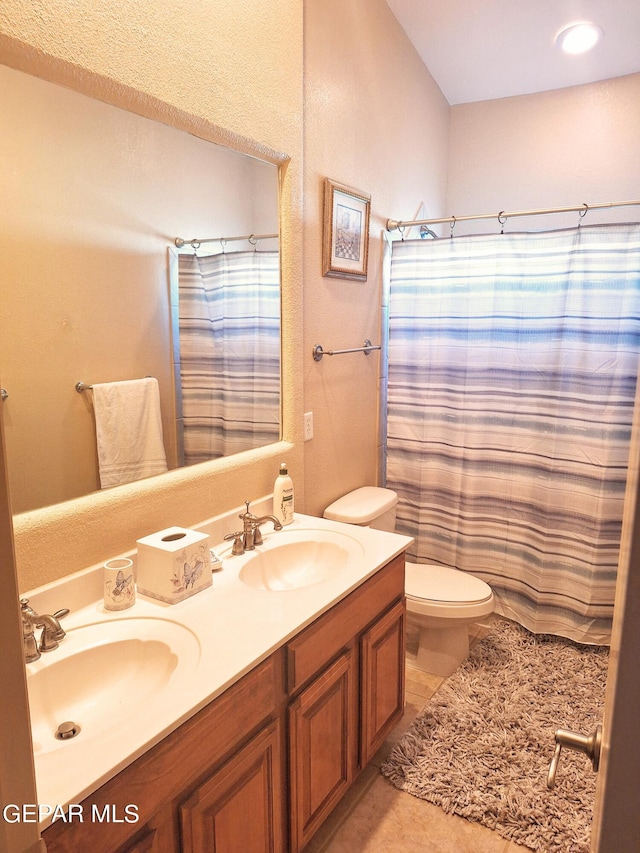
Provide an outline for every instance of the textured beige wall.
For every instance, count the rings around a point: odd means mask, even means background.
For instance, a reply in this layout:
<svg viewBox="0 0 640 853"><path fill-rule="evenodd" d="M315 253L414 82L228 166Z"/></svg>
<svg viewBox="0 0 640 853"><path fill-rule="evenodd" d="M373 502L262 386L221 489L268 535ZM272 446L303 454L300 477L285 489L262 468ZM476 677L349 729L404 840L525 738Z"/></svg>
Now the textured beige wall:
<svg viewBox="0 0 640 853"><path fill-rule="evenodd" d="M450 166L446 214L456 215L567 206L634 199L640 198L640 73L597 83L538 94L456 106L451 109ZM505 230L536 229L576 226L579 216L574 213L545 217L513 219ZM622 208L611 212L587 214L583 222L638 220L639 208ZM485 222L456 225L468 233L486 232L497 226Z"/></svg>
<svg viewBox="0 0 640 853"><path fill-rule="evenodd" d="M352 488L377 482L379 354L351 354L324 358L317 364L312 357L312 347L319 342L325 349L358 348L367 337L376 344L380 339L381 269L381 233L388 218L413 218L423 202L429 215L441 215L446 187L449 106L383 0L307 0L305 7L305 51L304 350L302 364L304 376L304 410L314 413L314 438L305 444L305 505L308 512L320 515L329 503ZM322 276L322 228L323 180L327 177L372 195L368 277L365 283Z"/></svg>
<svg viewBox="0 0 640 853"><path fill-rule="evenodd" d="M293 330L301 328L302 50L302 4L297 0L272 0L268 3L245 2L200 4L185 0L170 4L141 4L116 0L46 0L6 0L0 7L0 62L64 85L274 162L280 166L284 334L283 347L284 387L283 444L147 481L15 517L14 524L19 580L23 590L95 563L135 546L135 539L173 523L189 526L242 502L271 492L279 460L286 457L294 480L304 481L303 450L300 438L302 421L301 342ZM298 505L302 510L305 498L300 487Z"/></svg>

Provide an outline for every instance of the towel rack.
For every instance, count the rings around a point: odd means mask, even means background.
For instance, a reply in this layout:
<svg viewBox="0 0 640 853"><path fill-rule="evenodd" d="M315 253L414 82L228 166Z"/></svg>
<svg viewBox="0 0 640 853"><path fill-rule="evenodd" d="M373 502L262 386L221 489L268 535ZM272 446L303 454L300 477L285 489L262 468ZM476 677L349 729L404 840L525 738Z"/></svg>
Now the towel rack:
<svg viewBox="0 0 640 853"><path fill-rule="evenodd" d="M321 344L315 345L313 349L313 357L315 361L321 361L324 355L332 356L334 355L358 352L362 352L366 355L369 355L372 351L381 349L381 345L372 345L370 340L366 339L361 347L348 349L336 350L324 350Z"/></svg>
<svg viewBox="0 0 640 853"><path fill-rule="evenodd" d="M75 385L75 389L78 393L82 393L88 390L93 390L93 385L85 383L79 380ZM148 375L144 378L154 378Z"/></svg>
<svg viewBox="0 0 640 853"><path fill-rule="evenodd" d="M3 401L7 399L9 395L5 388L0 388L0 399Z"/></svg>

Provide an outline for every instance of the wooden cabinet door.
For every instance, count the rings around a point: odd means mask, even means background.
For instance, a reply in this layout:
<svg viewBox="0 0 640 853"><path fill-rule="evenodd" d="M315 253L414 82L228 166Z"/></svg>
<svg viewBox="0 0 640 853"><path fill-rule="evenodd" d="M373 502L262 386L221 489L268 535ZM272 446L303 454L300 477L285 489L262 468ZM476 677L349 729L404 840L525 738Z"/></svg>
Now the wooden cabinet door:
<svg viewBox="0 0 640 853"><path fill-rule="evenodd" d="M295 853L305 845L350 786L355 774L357 759L357 691L354 654L349 648L307 687L289 706L290 817L290 832L291 852Z"/></svg>
<svg viewBox="0 0 640 853"><path fill-rule="evenodd" d="M123 853L163 853L163 850L174 850L174 847L163 847L157 832L155 830L149 829L133 843L127 845Z"/></svg>
<svg viewBox="0 0 640 853"><path fill-rule="evenodd" d="M361 637L360 645L361 665L361 725L360 766L362 767L370 761L391 729L404 714L405 634L405 602L398 602L366 632Z"/></svg>
<svg viewBox="0 0 640 853"><path fill-rule="evenodd" d="M180 808L182 831L182 848L184 853L274 853L284 851L284 817L282 793L284 782L282 767L283 758L279 722L275 721L264 729L208 780L204 782Z"/></svg>

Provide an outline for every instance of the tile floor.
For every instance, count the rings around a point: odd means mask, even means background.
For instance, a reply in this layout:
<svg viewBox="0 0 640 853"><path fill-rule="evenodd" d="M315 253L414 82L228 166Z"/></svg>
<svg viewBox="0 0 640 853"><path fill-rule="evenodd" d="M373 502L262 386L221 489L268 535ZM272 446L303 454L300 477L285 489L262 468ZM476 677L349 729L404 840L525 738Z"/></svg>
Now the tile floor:
<svg viewBox="0 0 640 853"><path fill-rule="evenodd" d="M379 768L395 744L410 726L416 716L443 682L443 678L420 672L407 665L405 715L351 789L305 849L305 853L527 853L528 849L506 839L484 827L453 815L447 815L438 807L395 788L379 773ZM486 634L487 626L472 626L471 643L476 642ZM408 636L407 644L410 651L412 638Z"/></svg>

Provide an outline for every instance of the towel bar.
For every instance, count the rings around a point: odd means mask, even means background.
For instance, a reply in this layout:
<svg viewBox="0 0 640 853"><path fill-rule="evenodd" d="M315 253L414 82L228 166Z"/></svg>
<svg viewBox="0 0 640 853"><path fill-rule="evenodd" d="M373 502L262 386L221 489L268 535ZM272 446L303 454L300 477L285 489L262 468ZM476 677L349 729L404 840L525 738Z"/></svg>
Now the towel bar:
<svg viewBox="0 0 640 853"><path fill-rule="evenodd" d="M331 356L341 354L358 352L362 352L366 355L369 355L372 351L381 349L381 345L372 345L370 340L366 339L364 342L362 347L338 350L323 350L322 345L318 344L313 348L313 357L315 361L321 361L324 355Z"/></svg>
<svg viewBox="0 0 640 853"><path fill-rule="evenodd" d="M93 390L93 385L85 383L79 380L75 385L75 389L79 394L87 390ZM154 378L148 375L144 378Z"/></svg>

